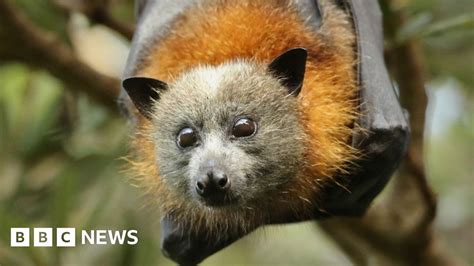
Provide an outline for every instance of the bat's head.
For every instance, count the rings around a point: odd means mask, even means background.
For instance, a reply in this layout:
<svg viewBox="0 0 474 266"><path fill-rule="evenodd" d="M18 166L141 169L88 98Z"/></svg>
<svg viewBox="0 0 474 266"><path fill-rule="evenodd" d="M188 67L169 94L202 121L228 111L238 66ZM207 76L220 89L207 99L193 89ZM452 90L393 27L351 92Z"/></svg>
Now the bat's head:
<svg viewBox="0 0 474 266"><path fill-rule="evenodd" d="M199 66L186 72L168 84L155 79L135 77L124 80L123 85L141 114L148 118L152 124L151 137L155 146L156 162L160 177L168 187L186 200L208 209L218 209L248 206L257 206L262 201L267 201L279 186L290 181L299 172L304 149L304 135L297 99L302 86L306 60L306 50L297 48L288 51L278 57L269 66L252 61L236 61L214 66Z"/></svg>

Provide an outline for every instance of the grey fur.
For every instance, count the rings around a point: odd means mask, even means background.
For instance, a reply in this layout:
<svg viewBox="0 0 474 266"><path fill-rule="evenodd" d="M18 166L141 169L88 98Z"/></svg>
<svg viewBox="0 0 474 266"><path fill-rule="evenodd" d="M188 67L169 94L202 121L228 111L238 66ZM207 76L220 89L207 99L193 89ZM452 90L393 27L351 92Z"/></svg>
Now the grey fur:
<svg viewBox="0 0 474 266"><path fill-rule="evenodd" d="M157 163L160 174L169 187L200 206L198 198L195 194L194 180L210 160L226 170L231 182L231 196L239 200L237 206L247 206L265 199L268 192L275 190L281 185L296 177L302 161L304 132L298 120L297 98L289 95L287 89L261 65L251 61L235 61L215 67L201 66L188 71L169 85L169 89L161 93L159 101L155 103L153 117L154 132L152 136L156 145ZM230 130L236 117L249 117L258 123L258 131L253 137L242 139L231 139ZM182 128L189 126L195 128L199 135L200 146L181 150L175 143L177 134Z"/></svg>

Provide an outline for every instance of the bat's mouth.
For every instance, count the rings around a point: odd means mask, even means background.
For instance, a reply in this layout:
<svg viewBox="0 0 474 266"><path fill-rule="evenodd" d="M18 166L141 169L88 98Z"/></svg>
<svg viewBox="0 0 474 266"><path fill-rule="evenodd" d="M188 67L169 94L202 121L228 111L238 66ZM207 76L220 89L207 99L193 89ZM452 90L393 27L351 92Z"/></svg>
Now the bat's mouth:
<svg viewBox="0 0 474 266"><path fill-rule="evenodd" d="M219 208L236 205L238 202L238 197L234 196L229 193L223 193L221 194L216 194L206 198L202 198L201 201L204 205L208 207Z"/></svg>

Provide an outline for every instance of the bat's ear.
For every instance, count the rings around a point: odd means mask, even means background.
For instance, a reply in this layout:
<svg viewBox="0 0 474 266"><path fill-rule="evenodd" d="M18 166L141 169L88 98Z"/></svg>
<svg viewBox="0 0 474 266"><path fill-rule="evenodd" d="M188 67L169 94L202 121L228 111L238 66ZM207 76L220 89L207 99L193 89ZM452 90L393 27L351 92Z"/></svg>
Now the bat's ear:
<svg viewBox="0 0 474 266"><path fill-rule="evenodd" d="M151 119L151 115L153 103L159 99L159 91L164 90L168 87L166 83L155 79L143 77L131 77L123 80L122 85L125 90L140 113L148 119Z"/></svg>
<svg viewBox="0 0 474 266"><path fill-rule="evenodd" d="M297 96L301 90L303 83L304 78L307 55L306 49L302 48L293 48L283 53L276 58L269 64L268 69L272 74L281 79L281 82L287 87L290 94Z"/></svg>

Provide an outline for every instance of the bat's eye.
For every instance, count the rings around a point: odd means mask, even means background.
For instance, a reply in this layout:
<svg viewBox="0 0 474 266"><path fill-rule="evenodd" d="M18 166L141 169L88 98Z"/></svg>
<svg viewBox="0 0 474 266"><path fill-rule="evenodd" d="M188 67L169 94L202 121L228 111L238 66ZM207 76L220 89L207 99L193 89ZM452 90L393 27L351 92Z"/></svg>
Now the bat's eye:
<svg viewBox="0 0 474 266"><path fill-rule="evenodd" d="M249 118L238 118L240 119L236 120L233 126L232 131L232 136L236 138L248 137L253 135L255 134L257 129L257 125L256 122Z"/></svg>
<svg viewBox="0 0 474 266"><path fill-rule="evenodd" d="M194 129L192 128L187 127L180 130L177 136L177 142L176 140L177 145L181 148L185 148L187 147L194 146L197 142L197 135Z"/></svg>

